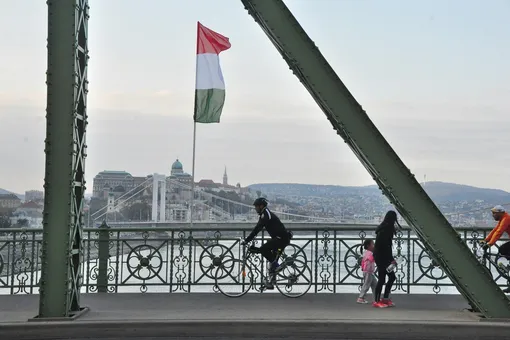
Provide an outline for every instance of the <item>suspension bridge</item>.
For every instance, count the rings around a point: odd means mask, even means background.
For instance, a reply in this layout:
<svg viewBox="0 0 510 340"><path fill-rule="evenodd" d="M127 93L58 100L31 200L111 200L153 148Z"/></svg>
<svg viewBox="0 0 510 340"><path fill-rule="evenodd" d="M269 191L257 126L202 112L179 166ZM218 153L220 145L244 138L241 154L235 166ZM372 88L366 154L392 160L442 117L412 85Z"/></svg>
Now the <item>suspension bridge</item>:
<svg viewBox="0 0 510 340"><path fill-rule="evenodd" d="M214 225L220 223L227 223L231 226L242 225L246 222L253 223L259 218L250 204L235 201L205 190L197 185L193 186L167 176L159 174L153 174L136 186L116 197L110 194L106 204L94 211L88 211L86 215L87 226L98 226L107 221L108 225L137 227L146 226L155 226L184 225L190 222L192 213L194 223ZM363 224L378 223L379 220L372 218L347 219L343 216L317 216L307 213L300 214L278 209L285 205L276 205L276 209L271 206L272 210L286 223L312 223L337 225L346 224ZM490 217L490 206L486 208L444 213L450 222L457 227L481 226L487 224L483 221L477 221L473 216L481 212ZM134 221L123 213L124 209L129 208L132 204L146 202L151 212L143 215L141 211L139 217ZM170 201L174 187L189 192L194 191L194 199L192 203L189 198ZM472 220L471 224L464 223L468 218ZM406 221L401 219L401 224L406 225ZM503 205L510 207L510 202ZM378 218L384 216L382 212Z"/></svg>
<svg viewBox="0 0 510 340"><path fill-rule="evenodd" d="M144 193L151 198L151 216L147 216L147 222L156 223L175 223L190 222L192 213L194 221L218 222L239 221L256 221L258 217L254 210L252 205L232 200L207 191L202 188L195 186L194 188L190 185L160 174L154 174L138 185L115 198L112 193L108 198L107 204L95 211L87 215L88 225L99 225L104 221L118 225L124 224L129 225L129 219L122 215L122 210L136 202L140 202ZM273 209L276 214L284 221L331 222L339 221L338 219L294 213ZM173 188L178 188L189 192L194 191L194 199L181 200L176 204L170 204L167 200ZM174 209L185 213L179 215L172 213ZM144 224L140 220L138 225Z"/></svg>

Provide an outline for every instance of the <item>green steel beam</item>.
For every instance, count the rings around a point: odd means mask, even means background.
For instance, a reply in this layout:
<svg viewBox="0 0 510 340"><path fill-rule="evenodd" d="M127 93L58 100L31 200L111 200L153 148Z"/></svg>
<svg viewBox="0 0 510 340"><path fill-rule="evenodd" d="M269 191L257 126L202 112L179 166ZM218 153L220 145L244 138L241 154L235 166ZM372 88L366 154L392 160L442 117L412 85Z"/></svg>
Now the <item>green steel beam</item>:
<svg viewBox="0 0 510 340"><path fill-rule="evenodd" d="M378 184L380 188L423 242L429 252L444 270L460 292L468 301L474 309L489 318L510 318L510 308L509 301L493 280L484 266L478 262L476 258L422 188L413 175L390 146L362 108L342 82L286 6L281 0L241 0L247 10L268 36L294 73L307 89L330 121L334 128L354 152Z"/></svg>
<svg viewBox="0 0 510 340"><path fill-rule="evenodd" d="M87 42L88 0L48 0L48 60L47 83L47 131L45 143L46 162L45 177L45 195L43 228L42 265L39 313L37 318L57 318L73 316L80 311L79 295L82 253L83 208L85 187L84 172L85 168L86 146L85 141L87 118L86 108L88 51Z"/></svg>

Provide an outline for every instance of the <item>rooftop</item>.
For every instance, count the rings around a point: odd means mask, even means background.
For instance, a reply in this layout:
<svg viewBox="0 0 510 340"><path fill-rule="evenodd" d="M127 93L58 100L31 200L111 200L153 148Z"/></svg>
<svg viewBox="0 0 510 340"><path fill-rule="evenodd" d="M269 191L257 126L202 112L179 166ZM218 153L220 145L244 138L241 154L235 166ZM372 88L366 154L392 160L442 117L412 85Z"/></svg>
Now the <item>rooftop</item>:
<svg viewBox="0 0 510 340"><path fill-rule="evenodd" d="M196 184L200 187L217 188L218 186L219 185L212 180L208 179L202 179Z"/></svg>
<svg viewBox="0 0 510 340"><path fill-rule="evenodd" d="M124 171L105 170L97 174L100 175L118 175L131 176L131 174L125 171Z"/></svg>
<svg viewBox="0 0 510 340"><path fill-rule="evenodd" d="M13 200L11 199L18 200L19 200L19 197L17 195L10 193L6 194L0 194L0 199L8 199Z"/></svg>

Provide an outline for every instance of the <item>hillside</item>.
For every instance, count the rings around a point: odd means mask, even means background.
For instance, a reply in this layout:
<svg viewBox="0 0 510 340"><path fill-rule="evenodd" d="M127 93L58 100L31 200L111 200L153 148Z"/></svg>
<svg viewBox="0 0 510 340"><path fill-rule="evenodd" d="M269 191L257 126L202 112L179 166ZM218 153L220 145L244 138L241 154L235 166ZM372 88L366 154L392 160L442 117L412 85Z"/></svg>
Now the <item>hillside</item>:
<svg viewBox="0 0 510 340"><path fill-rule="evenodd" d="M24 195L17 194L4 189L0 188L0 194L13 194L17 195L22 201L24 199Z"/></svg>
<svg viewBox="0 0 510 340"><path fill-rule="evenodd" d="M342 197L362 195L364 196L381 195L380 191L375 185L358 187L343 186L325 185L297 184L287 183L262 183L248 186L253 190L259 190L267 195L306 197L316 197L325 198ZM500 204L510 202L510 193L502 190L482 188L452 183L438 182L427 182L423 188L436 203L449 202L471 201L482 200L489 204Z"/></svg>
<svg viewBox="0 0 510 340"><path fill-rule="evenodd" d="M439 202L444 201L469 201L482 200L489 203L496 204L500 204L510 202L510 193L502 190L476 187L451 183L439 182L429 182L424 185L425 190L434 200Z"/></svg>

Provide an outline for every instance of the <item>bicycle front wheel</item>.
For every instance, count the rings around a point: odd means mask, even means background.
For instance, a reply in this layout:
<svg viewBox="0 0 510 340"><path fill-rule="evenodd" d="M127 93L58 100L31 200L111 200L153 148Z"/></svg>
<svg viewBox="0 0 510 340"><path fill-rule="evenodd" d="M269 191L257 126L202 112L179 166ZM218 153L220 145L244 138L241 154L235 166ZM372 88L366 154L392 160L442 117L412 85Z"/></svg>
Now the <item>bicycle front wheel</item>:
<svg viewBox="0 0 510 340"><path fill-rule="evenodd" d="M510 282L510 263L508 259L500 254L486 253L485 257L490 264L494 267L499 275L499 277L494 275L492 271L487 268L490 272L492 277L496 282L500 278L505 279L505 283Z"/></svg>
<svg viewBox="0 0 510 340"><path fill-rule="evenodd" d="M307 293L311 287L312 283L312 272L308 265L302 261L295 258L294 260L276 273L276 286L279 292L285 296L291 298L301 297Z"/></svg>
<svg viewBox="0 0 510 340"><path fill-rule="evenodd" d="M218 266L215 275L215 285L222 294L228 297L240 297L246 294L252 286L253 282L253 276L251 270L244 261L238 259L234 259L227 259Z"/></svg>

